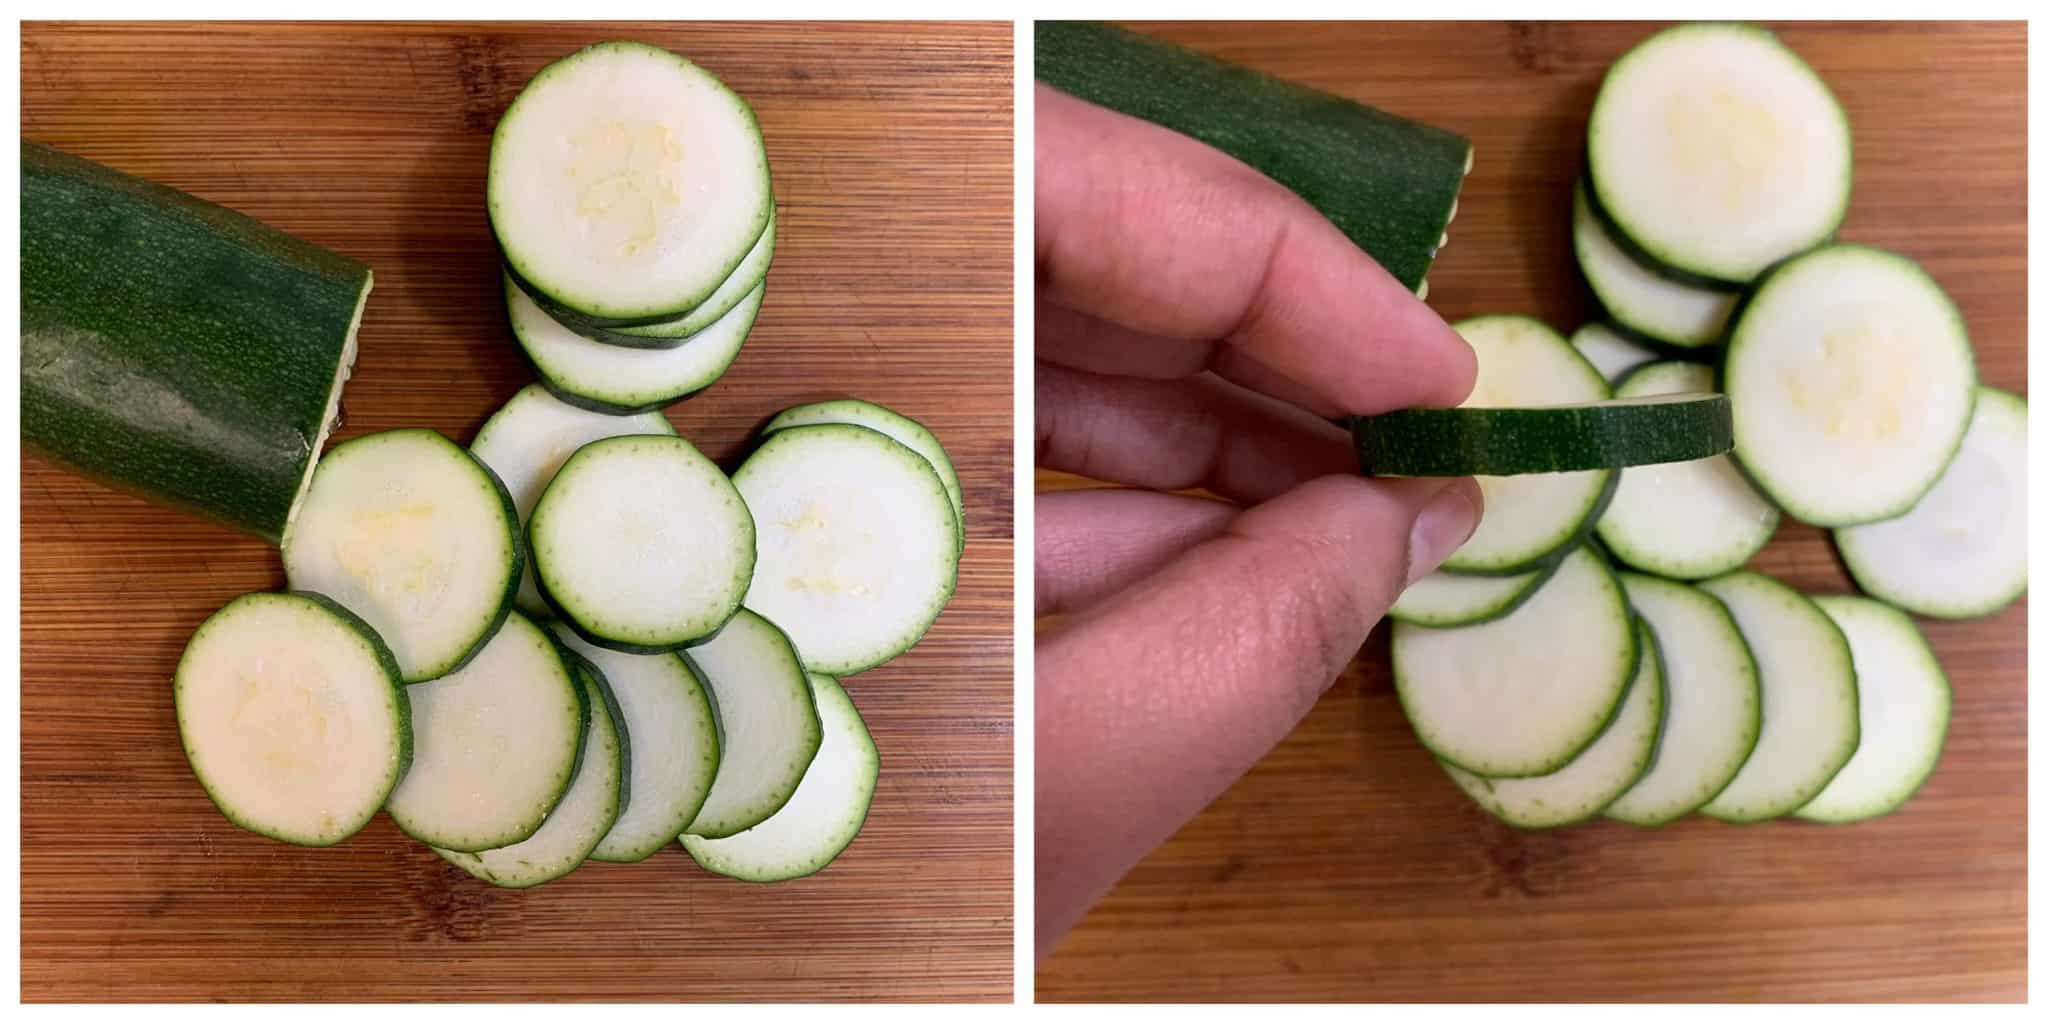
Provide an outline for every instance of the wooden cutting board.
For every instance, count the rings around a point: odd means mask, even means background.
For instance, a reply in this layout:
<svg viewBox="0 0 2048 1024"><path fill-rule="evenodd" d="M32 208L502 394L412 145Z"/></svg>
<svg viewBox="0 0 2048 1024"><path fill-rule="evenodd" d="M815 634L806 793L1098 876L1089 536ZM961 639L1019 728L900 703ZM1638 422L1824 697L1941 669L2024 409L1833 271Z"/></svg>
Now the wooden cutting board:
<svg viewBox="0 0 2048 1024"><path fill-rule="evenodd" d="M969 532L957 595L930 635L908 655L846 682L877 740L884 764L867 827L838 863L806 880L761 887L707 875L675 848L637 865L592 865L531 892L491 890L379 820L337 849L303 850L237 831L215 812L182 760L168 681L184 642L204 617L237 594L284 584L274 549L145 505L25 457L22 479L22 995L29 1000L1009 999L1012 968L1012 41L1010 25L93 25L41 24L22 28L23 135L197 194L369 263L376 271L340 438L401 426L432 426L465 444L489 412L532 378L509 335L482 197L489 139L497 118L535 69L590 42L630 36L695 58L752 101L766 136L781 213L779 246L760 320L733 370L710 391L668 412L680 431L730 468L767 417L792 404L847 394L882 402L928 423L951 452L963 480Z"/></svg>
<svg viewBox="0 0 2048 1024"><path fill-rule="evenodd" d="M1609 823L1522 833L1494 822L1463 798L1415 741L1395 704L1382 627L1308 720L1258 768L1128 876L1037 972L1040 1000L2017 1000L2026 990L2026 602L1981 621L1923 624L1954 684L1954 713L1945 755L1934 777L1900 813L1872 823L1834 828L1782 822L1735 828L1697 819L1652 832ZM1567 219L1589 105L1606 66L1652 29L1639 24L1152 25L1145 30L1457 131L1476 142L1476 162L1431 281L1430 304L1450 320L1488 312L1525 312L1567 331L1595 313L1572 260ZM1807 25L1781 26L1781 38L1823 74L1853 120L1856 188L1842 238L1897 249L1921 260L1966 314L1984 382L2026 393L2026 31L2023 25ZM1849 590L1824 532L1789 522L1754 565L1810 592Z"/></svg>

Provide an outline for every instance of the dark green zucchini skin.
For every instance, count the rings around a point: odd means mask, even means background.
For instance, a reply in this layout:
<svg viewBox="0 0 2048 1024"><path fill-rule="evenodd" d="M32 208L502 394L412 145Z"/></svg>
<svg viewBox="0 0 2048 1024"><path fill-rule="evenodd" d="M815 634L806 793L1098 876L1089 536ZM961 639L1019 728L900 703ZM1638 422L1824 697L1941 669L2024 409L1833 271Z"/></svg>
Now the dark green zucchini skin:
<svg viewBox="0 0 2048 1024"><path fill-rule="evenodd" d="M21 153L22 440L31 450L105 483L278 543L317 449L338 375L344 372L359 306L372 281L369 268L230 210L23 139Z"/></svg>
<svg viewBox="0 0 2048 1024"><path fill-rule="evenodd" d="M1470 142L1459 135L1104 23L1041 21L1035 25L1035 78L1062 92L1187 135L1227 153L1277 181L1309 202L1411 291L1420 287L1444 236L1471 156Z"/></svg>
<svg viewBox="0 0 2048 1024"><path fill-rule="evenodd" d="M1497 476L1606 469L1701 459L1729 452L1733 446L1730 405L1725 394L1655 396L1663 401L1619 400L1575 406L1511 408L1405 409L1353 420L1353 438L1362 471L1368 475L1433 476Z"/></svg>

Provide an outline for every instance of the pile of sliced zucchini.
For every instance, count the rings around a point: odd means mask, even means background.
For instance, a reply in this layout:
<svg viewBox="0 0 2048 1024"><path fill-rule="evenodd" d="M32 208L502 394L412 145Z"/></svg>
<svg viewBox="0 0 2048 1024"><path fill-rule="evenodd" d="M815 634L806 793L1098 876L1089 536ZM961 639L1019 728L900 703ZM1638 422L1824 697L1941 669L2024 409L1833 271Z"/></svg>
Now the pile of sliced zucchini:
<svg viewBox="0 0 2048 1024"><path fill-rule="evenodd" d="M1993 614L2026 591L2026 401L1978 384L1969 338L1953 302L1911 259L1831 239L1847 208L1851 168L1848 122L1824 83L1768 32L1741 25L1685 25L1658 33L1615 64L1598 94L1589 127L1588 174L1573 195L1573 251L1608 320L1582 327L1570 344L1523 317L1484 317L1457 325L1479 356L1478 386L1460 410L1403 410L1354 423L1363 470L1398 475L1481 474L1488 507L1472 540L1393 605L1393 668L1402 704L1421 741L1474 802L1513 826L1546 828L1601 816L1648 827L1696 814L1734 823L1792 816L1829 823L1860 820L1896 810L1934 772L1946 736L1951 688L1909 612L1940 618ZM1873 597L1803 594L1744 567L1788 516L1831 529L1852 578ZM1718 387L1726 393L1722 419L1687 419ZM1588 417L1648 417L1602 436Z"/></svg>
<svg viewBox="0 0 2048 1024"><path fill-rule="evenodd" d="M730 477L674 429L658 408L713 381L733 359L759 307L774 242L765 158L748 106L694 64L638 43L596 45L541 71L500 123L493 149L490 216L504 253L514 332L542 377L490 416L467 451L433 430L399 429L352 439L319 461L281 544L291 592L240 596L192 637L175 680L178 721L195 775L232 823L290 843L329 846L356 832L379 810L450 863L495 886L528 887L561 877L588 860L635 863L676 842L708 871L757 882L797 878L827 866L860 832L878 777L877 747L838 677L870 670L910 648L935 621L953 593L965 532L960 482L942 445L926 427L888 408L852 399L797 406L771 419L756 450Z"/></svg>

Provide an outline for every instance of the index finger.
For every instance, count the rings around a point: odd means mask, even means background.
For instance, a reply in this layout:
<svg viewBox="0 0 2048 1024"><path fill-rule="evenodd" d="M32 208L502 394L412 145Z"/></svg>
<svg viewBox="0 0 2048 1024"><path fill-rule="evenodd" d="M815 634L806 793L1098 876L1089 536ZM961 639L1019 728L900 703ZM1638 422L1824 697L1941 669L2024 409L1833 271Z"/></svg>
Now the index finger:
<svg viewBox="0 0 2048 1024"><path fill-rule="evenodd" d="M1474 355L1458 335L1304 200L1219 150L1155 125L1089 104L1041 85L1036 92L1035 181L1035 248L1039 295L1056 303L1139 332L1201 347L1203 364L1219 370L1246 364L1309 388L1318 413L1369 414L1402 407L1456 405L1468 395L1477 370Z"/></svg>

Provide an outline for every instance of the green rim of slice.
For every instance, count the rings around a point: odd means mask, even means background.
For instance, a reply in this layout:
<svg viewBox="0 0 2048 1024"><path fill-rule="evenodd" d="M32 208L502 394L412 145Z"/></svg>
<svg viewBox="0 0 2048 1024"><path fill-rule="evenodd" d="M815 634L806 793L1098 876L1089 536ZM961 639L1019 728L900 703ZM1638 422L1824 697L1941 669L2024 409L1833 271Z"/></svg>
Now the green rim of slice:
<svg viewBox="0 0 2048 1024"><path fill-rule="evenodd" d="M1353 420L1352 433L1362 473L1373 476L1500 476L1616 468L1708 458L1733 450L1732 422L1728 398L1718 392L1656 395L1551 407L1407 409Z"/></svg>

